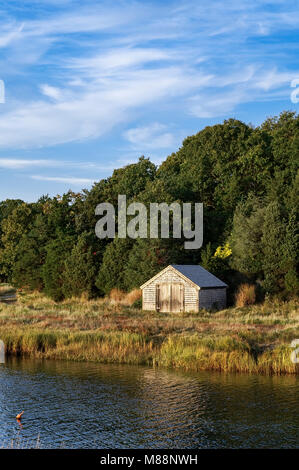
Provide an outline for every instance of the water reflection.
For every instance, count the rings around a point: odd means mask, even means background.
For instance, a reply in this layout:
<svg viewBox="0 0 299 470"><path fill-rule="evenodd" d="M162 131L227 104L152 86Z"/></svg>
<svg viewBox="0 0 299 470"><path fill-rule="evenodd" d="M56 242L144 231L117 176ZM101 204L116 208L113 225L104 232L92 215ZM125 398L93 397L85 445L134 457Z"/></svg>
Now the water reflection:
<svg viewBox="0 0 299 470"><path fill-rule="evenodd" d="M247 447L298 447L298 378L293 376L273 377L223 374L206 372L194 374L140 367L78 363L58 361L38 361L13 359L0 367L0 442L6 442L13 437L33 441L39 436L41 447L156 448ZM16 422L15 416L20 409L25 411L21 424Z"/></svg>

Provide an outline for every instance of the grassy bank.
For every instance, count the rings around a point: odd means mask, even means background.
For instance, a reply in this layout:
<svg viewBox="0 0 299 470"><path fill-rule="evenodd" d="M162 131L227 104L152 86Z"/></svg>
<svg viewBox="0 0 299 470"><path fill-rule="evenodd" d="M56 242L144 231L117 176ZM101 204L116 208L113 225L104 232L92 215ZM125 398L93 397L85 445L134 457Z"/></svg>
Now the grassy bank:
<svg viewBox="0 0 299 470"><path fill-rule="evenodd" d="M292 340L299 337L299 325L298 304L294 301L286 303L269 302L259 305L227 309L219 312L202 311L196 314L161 314L153 312L144 312L116 303L112 304L103 300L87 301L83 299L73 299L60 303L56 303L39 294L19 293L17 303L0 303L0 338L4 341L8 354L44 358L131 364L141 364L179 368L187 370L212 370L272 374L290 373L294 374L299 372L298 366L290 361L290 344Z"/></svg>

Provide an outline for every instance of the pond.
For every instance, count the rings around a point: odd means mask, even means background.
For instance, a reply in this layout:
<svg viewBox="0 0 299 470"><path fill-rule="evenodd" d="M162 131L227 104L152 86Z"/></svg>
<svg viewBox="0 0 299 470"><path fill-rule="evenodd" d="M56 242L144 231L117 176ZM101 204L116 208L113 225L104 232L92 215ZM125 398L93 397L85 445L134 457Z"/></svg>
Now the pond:
<svg viewBox="0 0 299 470"><path fill-rule="evenodd" d="M0 366L0 447L79 448L171 448L183 449L198 448L299 448L298 376L266 376L234 374L223 374L212 372L188 373L177 371L142 367L56 361L42 361L12 358ZM24 415L20 424L15 418L16 414L24 409Z"/></svg>

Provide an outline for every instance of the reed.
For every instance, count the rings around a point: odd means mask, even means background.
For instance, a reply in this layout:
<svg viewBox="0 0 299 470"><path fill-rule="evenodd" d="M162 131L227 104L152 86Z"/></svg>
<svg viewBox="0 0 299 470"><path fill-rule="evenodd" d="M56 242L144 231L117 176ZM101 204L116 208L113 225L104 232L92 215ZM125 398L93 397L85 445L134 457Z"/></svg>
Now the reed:
<svg viewBox="0 0 299 470"><path fill-rule="evenodd" d="M135 289L125 295L124 303L125 305L132 306L137 300L141 299L142 295L142 293L140 289Z"/></svg>
<svg viewBox="0 0 299 470"><path fill-rule="evenodd" d="M120 289L116 288L115 288L111 290L109 296L110 301L114 302L118 302L116 303L123 301L126 295L126 293Z"/></svg>
<svg viewBox="0 0 299 470"><path fill-rule="evenodd" d="M5 344L6 348L6 353L10 355L25 356L38 358L59 359L82 361L92 361L106 363L149 364L152 362L153 344L146 336L134 333L122 332L117 331L105 333L103 332L81 332L47 331L41 332L29 329L13 331L6 329L1 329L1 337Z"/></svg>
<svg viewBox="0 0 299 470"><path fill-rule="evenodd" d="M203 310L196 314L144 312L123 303L125 295L118 302L107 299L69 299L57 304L38 293L19 292L18 301L13 304L0 303L0 338L4 341L8 355L22 355L31 357L130 364L143 364L192 370L212 370L272 374L298 374L298 366L290 361L290 344L292 340L299 337L298 301L283 302L274 300L258 305L248 305L236 308L230 308L214 313ZM131 303L139 293L131 294Z"/></svg>
<svg viewBox="0 0 299 470"><path fill-rule="evenodd" d="M274 349L270 349L257 355L255 350L247 344L240 341L231 341L227 338L220 338L215 341L210 343L196 338L185 338L173 337L164 342L157 358L156 364L168 367L176 367L194 371L205 370L213 370L229 372L238 372L270 374L295 374L299 372L297 365L291 362L290 356L291 348L287 345L281 345Z"/></svg>
<svg viewBox="0 0 299 470"><path fill-rule="evenodd" d="M118 304L122 305L131 306L133 305L135 301L140 299L142 295L142 293L140 289L133 289L131 292L127 293L119 289L114 289L110 290L109 299L113 304Z"/></svg>
<svg viewBox="0 0 299 470"><path fill-rule="evenodd" d="M253 305L255 302L256 298L255 287L254 285L246 284L241 284L236 295L236 306L239 307L243 307L246 305Z"/></svg>

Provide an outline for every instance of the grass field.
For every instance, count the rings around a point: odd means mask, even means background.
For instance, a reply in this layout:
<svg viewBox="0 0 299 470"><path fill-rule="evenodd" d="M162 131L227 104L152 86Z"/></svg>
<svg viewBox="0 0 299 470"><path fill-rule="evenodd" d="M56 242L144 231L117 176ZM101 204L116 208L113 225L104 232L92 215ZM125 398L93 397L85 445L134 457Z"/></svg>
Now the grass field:
<svg viewBox="0 0 299 470"><path fill-rule="evenodd" d="M33 357L82 361L95 361L109 363L142 364L194 370L212 370L270 374L299 373L299 367L290 360L290 342L299 337L298 301L287 302L269 301L259 305L225 309L218 312L208 312L171 314L152 312L144 312L122 304L102 299L95 300L73 299L57 303L38 293L18 292L17 302L0 302L0 338L5 342L7 354L23 355ZM0 300L3 292L7 292L8 286L0 286Z"/></svg>

